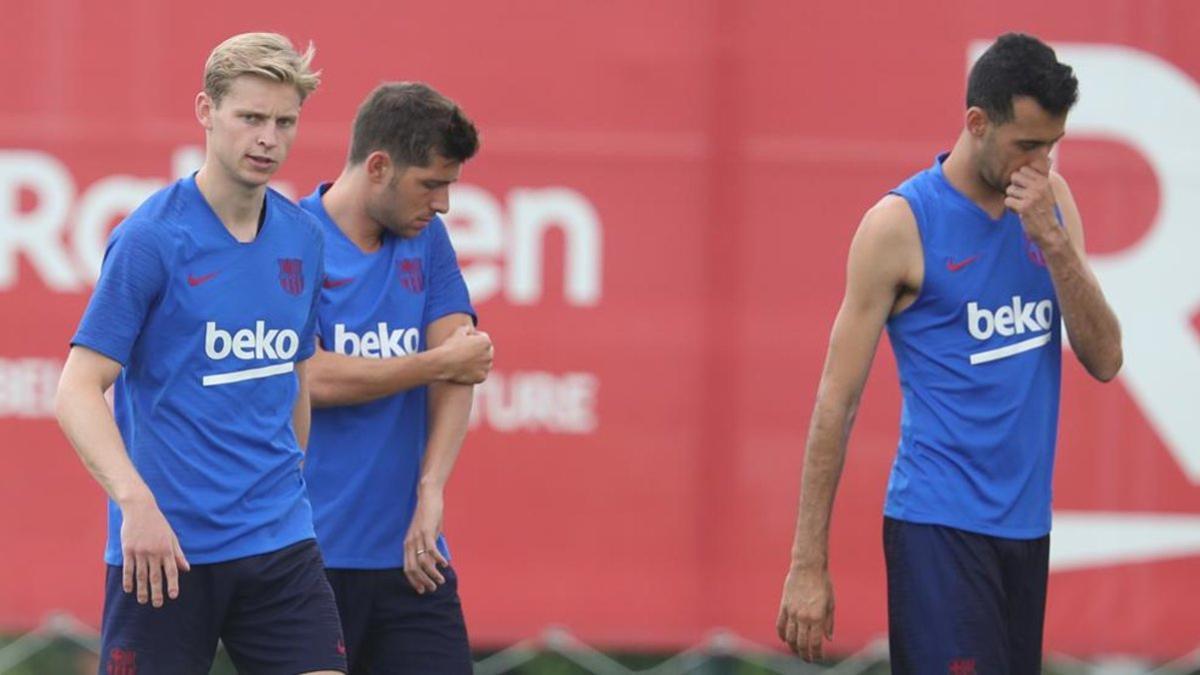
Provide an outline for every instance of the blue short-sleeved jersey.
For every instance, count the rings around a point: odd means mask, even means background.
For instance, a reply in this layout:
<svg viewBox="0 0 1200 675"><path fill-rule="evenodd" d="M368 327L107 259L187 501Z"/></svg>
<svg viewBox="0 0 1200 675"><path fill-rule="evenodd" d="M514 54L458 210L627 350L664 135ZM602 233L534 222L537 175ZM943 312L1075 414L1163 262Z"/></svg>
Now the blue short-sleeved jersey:
<svg viewBox="0 0 1200 675"><path fill-rule="evenodd" d="M427 392L425 386L358 405L314 409L311 438L305 471L314 511L314 523L324 558L329 568L370 569L394 568L403 566L403 542L415 508L417 485L427 437ZM325 210L320 197L329 186L324 184L300 203L323 224L326 241L326 275L319 305L319 338L324 348L342 354L370 358L399 357L425 349L425 329L433 321L453 313L475 314L443 221L435 217L419 235L408 239L385 235L381 249L365 254L343 234ZM443 538L437 543L443 555L449 555Z"/></svg>
<svg viewBox="0 0 1200 675"><path fill-rule="evenodd" d="M292 418L298 386L293 367L313 354L316 308L323 271L323 241L318 222L272 189L266 192L262 229L253 242L241 243L234 239L200 193L193 175L156 192L112 232L97 285L72 342L116 360L124 366L114 388L114 414L129 455L176 534L190 563L211 563L270 552L314 535ZM121 565L121 511L110 499L106 563Z"/></svg>

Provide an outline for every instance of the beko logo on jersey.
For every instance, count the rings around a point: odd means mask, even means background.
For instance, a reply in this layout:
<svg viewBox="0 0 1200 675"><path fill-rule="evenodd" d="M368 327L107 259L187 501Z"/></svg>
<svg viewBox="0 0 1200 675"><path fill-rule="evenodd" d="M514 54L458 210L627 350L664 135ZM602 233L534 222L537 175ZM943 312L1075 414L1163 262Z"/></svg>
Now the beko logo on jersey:
<svg viewBox="0 0 1200 675"><path fill-rule="evenodd" d="M1048 299L1026 302L1018 295L1012 297L1012 303L992 310L980 308L977 302L970 302L967 307L967 327L971 337L981 341L987 340L998 334L1005 337L1035 333L1039 335L1002 347L970 354L970 364L975 365L1005 358L1046 345L1052 339L1053 303Z"/></svg>
<svg viewBox="0 0 1200 675"><path fill-rule="evenodd" d="M264 321L256 321L254 330L248 329L239 330L234 333L218 328L215 322L207 322L205 334L205 352L210 359L221 360L231 355L239 360L264 359L289 359L296 355L299 344L298 334L292 329L267 329Z"/></svg>
<svg viewBox="0 0 1200 675"><path fill-rule="evenodd" d="M1011 305L1004 305L993 311L979 308L978 303L972 302L968 304L968 328L972 336L979 340L989 339L995 333L1006 336L1050 330L1053 313L1053 304L1049 299L1034 303L1023 302L1020 296L1013 296Z"/></svg>
<svg viewBox="0 0 1200 675"><path fill-rule="evenodd" d="M335 324L333 340L333 350L340 354L373 358L385 358L410 354L419 352L420 332L415 328L407 328L391 329L386 322L379 322L375 331L370 331L360 334L347 330L344 324Z"/></svg>
<svg viewBox="0 0 1200 675"><path fill-rule="evenodd" d="M299 350L299 337L296 331L289 329L268 329L264 320L255 321L255 329L245 328L232 332L219 328L215 322L210 321L205 323L205 355L216 362L230 357L244 361L269 359L287 361L282 363L242 370L205 375L202 379L203 386L211 386L267 377L293 372L294 364L291 360Z"/></svg>

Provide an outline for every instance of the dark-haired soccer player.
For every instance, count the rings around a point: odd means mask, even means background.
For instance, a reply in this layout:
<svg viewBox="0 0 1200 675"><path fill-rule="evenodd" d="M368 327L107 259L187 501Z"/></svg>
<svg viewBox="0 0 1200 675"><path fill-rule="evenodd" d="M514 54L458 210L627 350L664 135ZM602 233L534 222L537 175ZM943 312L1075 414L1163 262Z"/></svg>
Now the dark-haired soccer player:
<svg viewBox="0 0 1200 675"><path fill-rule="evenodd" d="M845 297L836 319L807 442L798 523L777 626L779 636L806 659L821 658L823 639L832 638L834 603L827 558L830 515L852 421L881 331L886 324L898 365L903 401L899 446L888 489L884 527L892 666L896 673L1038 673L1040 668L1051 513L1051 482L1059 401L1061 354L1060 324L1065 322L1073 352L1091 375L1104 382L1113 379L1123 362L1119 326L1085 260L1082 222L1065 180L1050 170L1050 150L1063 137L1067 114L1077 98L1077 79L1048 46L1028 35L1005 34L985 52L969 73L965 126L952 150L892 191L867 212L850 247Z"/></svg>
<svg viewBox="0 0 1200 675"><path fill-rule="evenodd" d="M203 90L196 98L196 116L206 132L206 157L200 171L155 193L113 231L96 288L74 338L58 390L57 413L61 426L89 470L110 496L100 673L208 674L220 638L241 672L285 675L346 672L335 600L323 570L300 466L310 418L305 361L311 356L323 257L320 224L266 185L286 158L296 135L302 101L317 87L318 76L309 69L312 50L300 55L281 34L251 33L232 37L214 49L206 65ZM114 411L110 411L103 396L114 385Z"/></svg>
<svg viewBox="0 0 1200 675"><path fill-rule="evenodd" d="M300 203L323 223L326 239L326 277L319 310L320 346L312 366L313 431L305 469L314 508L316 530L340 610L352 673L471 673L472 664L456 579L442 533L443 491L467 430L473 384L483 380L491 367L492 347L488 335L474 331L475 314L441 215L449 209L449 188L478 147L476 130L455 103L419 82L382 84L363 102L355 119L347 164L334 183L322 185Z"/></svg>

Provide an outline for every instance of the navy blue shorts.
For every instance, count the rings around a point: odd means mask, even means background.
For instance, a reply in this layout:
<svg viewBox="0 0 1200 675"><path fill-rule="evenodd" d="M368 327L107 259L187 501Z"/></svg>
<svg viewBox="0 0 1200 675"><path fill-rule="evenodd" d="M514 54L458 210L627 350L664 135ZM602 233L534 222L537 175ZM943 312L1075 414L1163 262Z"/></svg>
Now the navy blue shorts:
<svg viewBox="0 0 1200 675"><path fill-rule="evenodd" d="M1029 541L994 537L942 526L919 524L884 518L884 547L887 566L890 645L893 674L1004 675L1035 675L1041 672L1042 642L1048 570L1049 536Z"/></svg>
<svg viewBox="0 0 1200 675"><path fill-rule="evenodd" d="M471 675L472 663L467 633L458 591L457 575L451 566L441 570L446 581L434 592L418 595L400 568L373 570L347 569L328 569L327 574L337 600L347 647L351 675L406 674Z"/></svg>
<svg viewBox="0 0 1200 675"><path fill-rule="evenodd" d="M322 670L346 671L345 650L334 597L325 577L323 563L314 540L309 539L274 552L213 564L197 564L180 576L180 591L177 600L165 599L162 608L138 604L135 594L122 591L122 567L108 565L102 628L100 675L208 675L220 638L239 672L260 675L287 675Z"/></svg>

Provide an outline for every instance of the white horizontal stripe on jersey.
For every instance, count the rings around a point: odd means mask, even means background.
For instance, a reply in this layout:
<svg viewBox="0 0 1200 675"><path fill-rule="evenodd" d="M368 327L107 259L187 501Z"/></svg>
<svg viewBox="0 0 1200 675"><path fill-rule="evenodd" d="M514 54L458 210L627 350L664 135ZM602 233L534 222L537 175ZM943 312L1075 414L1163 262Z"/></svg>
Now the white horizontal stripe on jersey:
<svg viewBox="0 0 1200 675"><path fill-rule="evenodd" d="M1044 346L1050 342L1052 334L1048 332L1041 335L1002 347L972 354L970 356L970 364L976 365L1006 358L1017 354Z"/></svg>
<svg viewBox="0 0 1200 675"><path fill-rule="evenodd" d="M289 361L284 363L232 372L217 374L205 375L202 379L203 386L215 386L254 379L258 379L294 372L294 363Z"/></svg>

